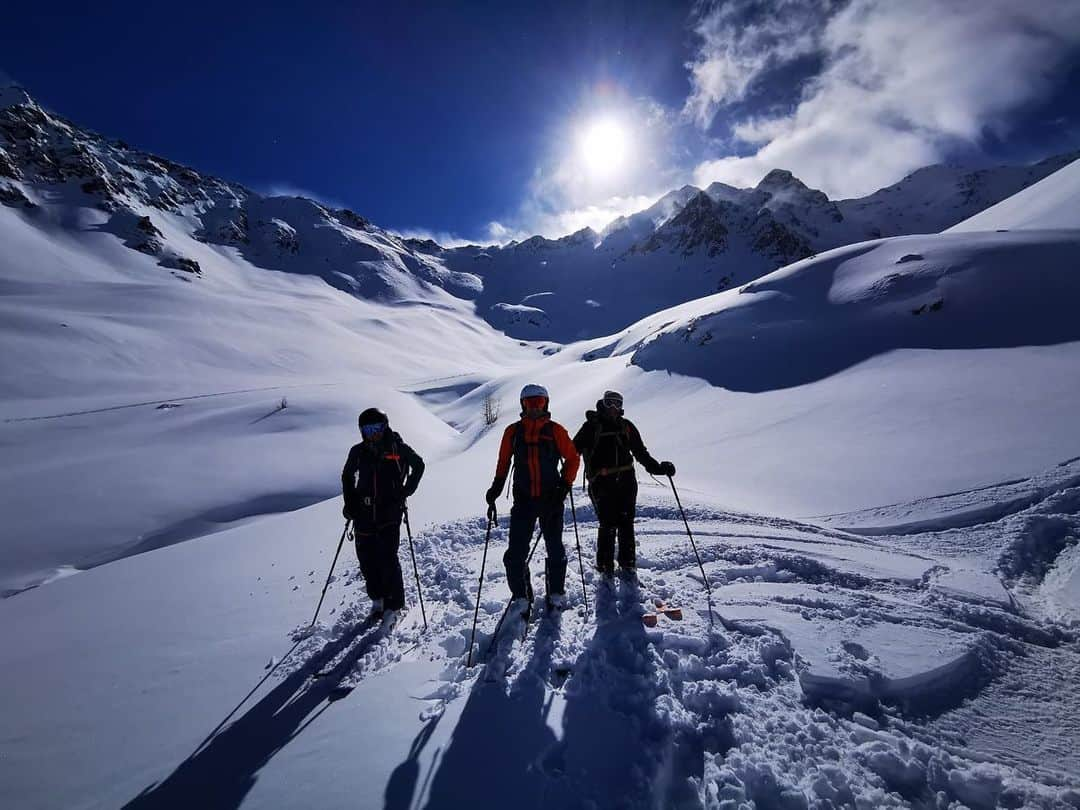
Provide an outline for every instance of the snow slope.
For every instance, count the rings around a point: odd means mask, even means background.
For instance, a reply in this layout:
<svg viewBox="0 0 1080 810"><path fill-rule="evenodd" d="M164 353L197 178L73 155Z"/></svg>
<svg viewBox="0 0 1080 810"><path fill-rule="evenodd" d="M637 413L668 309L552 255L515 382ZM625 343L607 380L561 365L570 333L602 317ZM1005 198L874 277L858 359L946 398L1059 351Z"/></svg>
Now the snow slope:
<svg viewBox="0 0 1080 810"><path fill-rule="evenodd" d="M716 601L712 627L695 559L669 495L646 484L639 522L644 608L634 587L601 585L586 571L590 611L585 613L576 565L568 584L574 607L557 622L541 621L519 646L513 624L484 664L464 667L484 533L479 517L441 524L421 491L412 513L430 630L420 632L418 611L388 640L359 627L366 605L351 555L344 554L317 633L288 636L308 623L341 527L333 502L114 563L4 601L0 638L7 655L0 775L8 804L20 807L506 807L720 807L725 800L768 806L1073 806L1080 799L1075 716L1080 700L1072 672L1080 658L1074 635L1009 603L992 555L955 557L949 550L950 530L868 539L795 521L725 510L681 491ZM1005 552L1032 537L1021 528L1040 516L1076 523L1076 463L1042 477L1065 489L982 529ZM489 558L477 653L483 656L506 595L505 580ZM644 628L639 616L655 597L683 606L684 618ZM597 524L579 500L578 519L584 555L592 554ZM505 527L493 532L493 551L505 545ZM431 479L447 477L437 462Z"/></svg>
<svg viewBox="0 0 1080 810"><path fill-rule="evenodd" d="M331 496L340 488L338 473L355 432L355 413L377 401L434 452L456 434L429 414L413 396L395 390L423 380L468 372L485 378L535 355L492 329L473 314L471 305L437 288L426 289L421 299L382 303L364 300L327 285L321 278L255 268L233 249L202 244L178 229L167 231L169 243L198 261L204 274L192 284L156 266L154 258L126 248L110 234L43 224L38 215L0 207L0 338L6 350L0 354L0 510L5 516L4 541L0 546L0 590L17 591L62 573L203 534L238 520L299 507ZM93 221L94 209L56 207L48 212Z"/></svg>
<svg viewBox="0 0 1080 810"><path fill-rule="evenodd" d="M188 213L153 215L158 237L133 222L124 239L155 237L163 247L152 255L127 247L79 197L0 208L0 330L6 351L0 357L5 588L50 582L0 601L0 805L23 808L532 807L1080 807L1079 710L1080 435L1077 431L1076 230L960 233L878 240L824 253L727 292L660 311L619 332L570 345L520 345L486 325L467 302L384 257L375 274L401 293L371 301L324 282L324 275L259 268L241 246L200 241ZM578 488L566 513L571 611L491 638L508 591L499 561L507 539L505 513L485 546L482 496L521 384L536 380L552 389L554 416L573 430L604 388L617 387L655 456L672 459L696 552L667 485L641 474L638 527L641 586L601 583L586 566L595 553L596 515ZM409 508L429 627L423 631L410 579L410 613L391 637L361 624L368 607L351 548L343 549L318 625L307 631L342 531L336 480L359 408L380 403L430 466ZM477 668L465 667L481 566ZM640 620L658 598L682 607L683 619ZM197 261L200 273L158 264L170 255ZM485 399L501 409L497 425L484 425ZM533 560L532 577L543 594L542 561Z"/></svg>
<svg viewBox="0 0 1080 810"><path fill-rule="evenodd" d="M1080 228L1080 162L1078 160L1036 184L950 228L951 232L985 231L1003 229L1031 229Z"/></svg>
<svg viewBox="0 0 1080 810"><path fill-rule="evenodd" d="M834 201L783 170L773 170L752 190L716 183L703 190L688 185L670 193L642 212L615 220L598 234L588 229L560 239L534 238L500 247L469 247L445 250L426 248L458 273L481 277L484 290L476 296L478 311L494 325L514 336L565 341L610 334L657 310L746 283L787 264L825 250L870 239L916 233L936 233L1042 179L1077 158L1076 153L1050 158L1035 165L967 171L947 166L927 167L866 198Z"/></svg>

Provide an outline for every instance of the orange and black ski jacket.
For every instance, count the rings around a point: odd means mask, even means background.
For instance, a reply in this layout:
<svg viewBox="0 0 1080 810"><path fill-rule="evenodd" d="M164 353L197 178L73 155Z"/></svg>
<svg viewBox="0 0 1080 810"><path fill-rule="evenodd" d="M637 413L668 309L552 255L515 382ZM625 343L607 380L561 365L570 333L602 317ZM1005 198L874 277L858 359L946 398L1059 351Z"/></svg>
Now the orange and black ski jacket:
<svg viewBox="0 0 1080 810"><path fill-rule="evenodd" d="M495 479L499 489L504 485L512 458L514 463L513 498L538 498L550 496L561 476L568 486L572 484L579 468L580 456L565 428L546 415L536 419L525 417L511 425L504 432L500 447ZM563 462L561 474L558 466L560 458Z"/></svg>

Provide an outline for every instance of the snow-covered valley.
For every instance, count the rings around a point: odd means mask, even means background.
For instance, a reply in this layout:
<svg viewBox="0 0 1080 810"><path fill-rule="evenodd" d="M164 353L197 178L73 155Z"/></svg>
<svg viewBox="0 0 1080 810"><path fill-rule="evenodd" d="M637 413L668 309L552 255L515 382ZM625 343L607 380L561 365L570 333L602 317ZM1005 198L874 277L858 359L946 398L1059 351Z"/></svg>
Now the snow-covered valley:
<svg viewBox="0 0 1080 810"><path fill-rule="evenodd" d="M9 147L7 183L24 197L0 207L0 506L4 517L0 613L0 805L20 808L175 807L1057 807L1080 806L1080 382L1078 161L944 233L876 239L820 252L704 298L654 279L619 289L642 319L579 342L524 340L485 311L523 283L455 265L484 251L460 248L457 260L305 199L259 197L219 180L181 180L185 168L96 152L108 207L87 203L79 178L43 178ZM503 426L516 419L518 390L536 380L552 391L552 415L573 433L605 388L620 390L652 453L678 464L675 478L712 599L670 488L639 470L639 586L594 574L597 516L580 486L566 515L570 611L491 637L509 594L500 559L507 540L505 515L491 535L479 608L478 666L465 666L485 540L484 502ZM429 466L409 509L429 627L424 631L410 575L408 615L389 637L362 624L369 607L351 547L344 547L317 626L306 632L342 532L339 473L361 409L377 404ZM683 617L641 622L659 599L682 608ZM558 305L563 324L541 336L566 338L581 312ZM531 567L540 605L544 582L539 557ZM145 251L124 243L139 234L155 242ZM494 425L485 424L485 403L501 412ZM220 218L227 201L245 217Z"/></svg>

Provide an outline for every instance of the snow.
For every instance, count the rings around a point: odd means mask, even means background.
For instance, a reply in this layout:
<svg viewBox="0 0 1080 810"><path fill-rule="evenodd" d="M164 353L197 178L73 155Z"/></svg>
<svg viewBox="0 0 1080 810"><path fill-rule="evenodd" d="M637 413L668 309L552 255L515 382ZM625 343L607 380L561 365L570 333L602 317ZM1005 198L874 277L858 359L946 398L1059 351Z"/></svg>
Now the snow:
<svg viewBox="0 0 1080 810"><path fill-rule="evenodd" d="M950 228L949 232L965 232L1007 229L1011 230L1080 228L1080 160L1076 160L1064 168L1022 191Z"/></svg>
<svg viewBox="0 0 1080 810"><path fill-rule="evenodd" d="M151 219L167 249L199 263L197 277L123 245L138 227L109 229L127 220L27 181L38 208L0 207L0 508L4 515L0 614L0 796L5 807L909 807L1080 806L1080 645L1080 477L1076 246L1078 231L1057 228L894 237L823 252L731 290L659 311L608 335L569 344L512 340L487 323L496 257L471 275L346 213L295 198L242 198L247 243L199 239L221 229L231 186L165 213L127 190L129 210ZM674 460L686 522L667 483L639 473L639 585L602 582L591 568L599 524L580 487L566 507L569 610L491 635L509 595L502 567L508 500L485 548L484 501L503 427L517 416L517 392L528 381L547 385L554 417L573 431L604 389L617 388L655 457ZM377 403L429 466L409 513L428 626L424 630L411 575L405 581L412 607L392 633L362 624L369 607L350 544L343 546L317 624L310 626L343 530L337 480L359 409ZM511 247L552 269L543 284L490 303L511 318L539 310L575 329L555 256L598 249L591 231L551 243L530 240ZM777 209L812 192L780 173L765 184ZM647 629L640 617L660 599L683 610ZM677 271L652 258L662 275L639 288L661 289ZM542 606L543 560L533 559L530 573ZM476 667L466 667L477 603ZM666 206L695 198L683 189ZM500 413L486 425L485 401Z"/></svg>

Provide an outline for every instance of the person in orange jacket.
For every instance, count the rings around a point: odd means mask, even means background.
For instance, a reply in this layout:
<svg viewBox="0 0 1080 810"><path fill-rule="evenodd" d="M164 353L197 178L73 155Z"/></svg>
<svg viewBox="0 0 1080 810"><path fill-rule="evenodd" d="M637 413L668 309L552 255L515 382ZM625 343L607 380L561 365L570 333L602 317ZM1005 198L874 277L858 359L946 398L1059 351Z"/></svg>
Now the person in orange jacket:
<svg viewBox="0 0 1080 810"><path fill-rule="evenodd" d="M494 480L486 495L487 502L492 509L504 487L512 459L514 469L508 550L504 555L504 564L513 599L521 603L514 606L526 617L531 609L533 595L527 561L532 532L538 520L544 537L547 554L545 565L546 599L549 610L565 608L565 576L567 558L562 539L564 502L579 468L580 456L565 428L550 418L548 391L541 385L529 384L521 390L521 419L507 427L502 438Z"/></svg>

